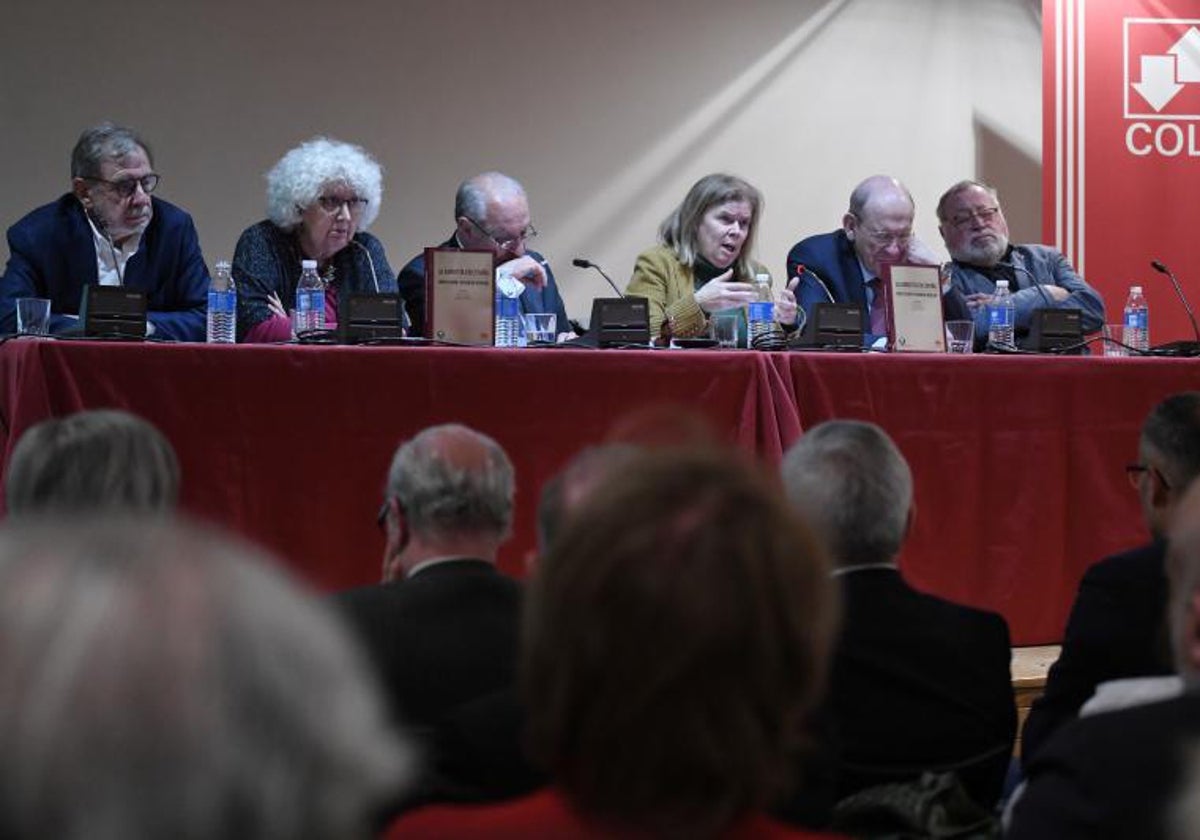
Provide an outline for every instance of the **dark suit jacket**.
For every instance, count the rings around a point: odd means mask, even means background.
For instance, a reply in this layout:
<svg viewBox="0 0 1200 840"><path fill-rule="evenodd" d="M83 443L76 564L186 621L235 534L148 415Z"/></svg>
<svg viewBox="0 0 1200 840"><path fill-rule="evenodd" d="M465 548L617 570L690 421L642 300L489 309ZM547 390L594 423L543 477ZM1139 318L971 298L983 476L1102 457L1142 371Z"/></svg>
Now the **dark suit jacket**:
<svg viewBox="0 0 1200 840"><path fill-rule="evenodd" d="M1163 814L1177 797L1183 759L1193 752L1200 737L1200 699L1194 691L1177 698L1074 720L1062 727L1027 765L1027 788L1014 807L1008 838L1053 838L1057 840L1076 838L1137 838L1141 840L1164 837Z"/></svg>
<svg viewBox="0 0 1200 840"><path fill-rule="evenodd" d="M335 604L347 616L379 670L394 711L404 726L431 729L460 704L514 685L521 593L520 584L483 560L463 559L435 564L402 581L348 590L332 596Z"/></svg>
<svg viewBox="0 0 1200 840"><path fill-rule="evenodd" d="M1114 679L1173 673L1166 630L1165 611L1167 596L1167 583L1164 570L1165 543L1157 542L1101 560L1090 567L1082 579L1067 624L1060 656L1049 672L1044 695L1034 703L1024 727L1022 738L1022 763L1026 766L1056 729L1073 718L1101 682Z"/></svg>
<svg viewBox="0 0 1200 840"><path fill-rule="evenodd" d="M51 331L57 333L79 325L77 321L63 316L79 314L83 286L97 283L97 260L92 232L79 201L69 192L56 201L34 210L10 227L7 235L10 257L0 284L0 332L15 332L15 300L21 297L42 297L51 299ZM124 286L148 294L148 320L154 325L157 337L188 341L202 341L205 337L205 318L209 278L192 219L186 212L158 198L152 198L153 214L136 253L129 259L124 270Z"/></svg>
<svg viewBox="0 0 1200 840"><path fill-rule="evenodd" d="M1015 736L1016 714L1011 684L1009 631L1003 618L997 614L960 605L914 590L895 569L865 569L840 576L843 599L843 627L834 651L831 686L826 704L833 721L839 768L838 799L872 784L915 777L924 769L949 768L990 752L991 756L958 771L967 789L980 804L991 807L1000 796Z"/></svg>
<svg viewBox="0 0 1200 840"><path fill-rule="evenodd" d="M857 304L862 312L864 337L870 334L870 316L862 270L852 243L841 228L832 232L811 236L794 245L787 256L787 278L801 275L801 282L796 291L797 302L809 317L817 303L831 302ZM942 298L944 317L948 320L972 319L960 292L952 287ZM801 274L799 266L807 270Z"/></svg>
<svg viewBox="0 0 1200 840"><path fill-rule="evenodd" d="M424 252L407 262L399 274L398 285L411 325L411 335L425 335L425 303L426 293ZM552 271L547 263L545 267L547 278L546 286L540 290L527 286L519 299L520 313L552 312L557 315L557 332L566 332L570 330L566 311ZM459 248L455 235L436 247L442 248ZM544 257L539 252L527 251L528 255L545 263Z"/></svg>

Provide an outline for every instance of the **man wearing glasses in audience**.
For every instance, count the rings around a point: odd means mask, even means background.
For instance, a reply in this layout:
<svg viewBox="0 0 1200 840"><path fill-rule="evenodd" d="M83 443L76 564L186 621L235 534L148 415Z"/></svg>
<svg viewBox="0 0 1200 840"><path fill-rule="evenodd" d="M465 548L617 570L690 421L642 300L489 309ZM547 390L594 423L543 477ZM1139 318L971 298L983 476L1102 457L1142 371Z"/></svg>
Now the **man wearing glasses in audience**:
<svg viewBox="0 0 1200 840"><path fill-rule="evenodd" d="M151 195L160 182L148 146L132 129L105 122L83 131L72 153L72 192L26 215L8 230L9 261L0 282L0 332L15 333L15 301L24 297L48 298L51 302L50 332L60 333L77 328L84 285L125 286L148 295L148 335L187 342L204 340L206 296L209 278L192 218L184 211Z"/></svg>
<svg viewBox="0 0 1200 840"><path fill-rule="evenodd" d="M455 201L456 230L439 248L489 250L493 252L497 266L504 265L507 273L525 285L519 300L521 313L555 312L560 335L567 327L567 314L550 266L540 253L527 249L528 242L538 235L531 222L528 200L523 186L513 178L498 172L485 172L468 179L459 186ZM410 334L423 335L425 331L425 262L423 253L412 259L401 271L398 283L411 324Z"/></svg>
<svg viewBox="0 0 1200 840"><path fill-rule="evenodd" d="M854 187L840 230L805 238L792 248L787 257L787 276L801 278L795 294L808 318L818 303L857 303L862 311L865 344L871 345L887 334L885 295L882 288L883 266L890 263L939 264L936 254L913 233L915 204L907 188L896 178L876 174ZM943 297L943 305L949 318L966 316L960 298Z"/></svg>
<svg viewBox="0 0 1200 840"><path fill-rule="evenodd" d="M986 304L994 294L997 280L1006 279L1013 294L1016 333L1018 337L1028 332L1034 310L1040 308L1072 308L1080 310L1083 332L1099 331L1104 323L1104 303L1098 292L1084 281L1061 252L1041 244L1012 245L1009 240L1009 229L995 189L979 181L964 180L953 185L942 195L937 207L939 230L952 259L952 287L962 294L976 324L976 343L986 340L988 325Z"/></svg>

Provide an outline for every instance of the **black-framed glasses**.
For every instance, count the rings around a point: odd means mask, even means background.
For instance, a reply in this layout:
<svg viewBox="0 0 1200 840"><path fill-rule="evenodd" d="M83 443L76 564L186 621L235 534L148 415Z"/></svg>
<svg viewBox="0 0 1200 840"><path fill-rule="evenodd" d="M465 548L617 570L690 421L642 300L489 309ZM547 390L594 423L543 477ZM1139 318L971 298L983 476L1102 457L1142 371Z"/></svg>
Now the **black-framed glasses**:
<svg viewBox="0 0 1200 840"><path fill-rule="evenodd" d="M368 204L368 199L355 196L348 198L322 195L318 197L316 201L323 211L331 215L336 214L344 205L352 216L361 216Z"/></svg>
<svg viewBox="0 0 1200 840"><path fill-rule="evenodd" d="M1129 464L1125 466L1125 471L1132 486L1136 489L1140 476L1147 473L1153 473L1167 490L1172 489L1170 484L1160 470L1150 465L1138 462Z"/></svg>
<svg viewBox="0 0 1200 840"><path fill-rule="evenodd" d="M997 215L1000 211L999 206L994 206L961 212L949 218L951 223L955 228L961 229L972 223L976 219L985 224L990 223Z"/></svg>
<svg viewBox="0 0 1200 840"><path fill-rule="evenodd" d="M516 236L502 240L498 238L490 232L480 223L470 217L466 217L471 224L485 237L492 241L499 251L514 251L521 243L530 241L537 236L538 232L532 224L528 226Z"/></svg>
<svg viewBox="0 0 1200 840"><path fill-rule="evenodd" d="M88 177L86 180L102 184L106 186L121 199L127 199L134 195L139 185L147 195L153 193L161 179L158 173L150 173L139 178L132 178L113 181L96 177Z"/></svg>

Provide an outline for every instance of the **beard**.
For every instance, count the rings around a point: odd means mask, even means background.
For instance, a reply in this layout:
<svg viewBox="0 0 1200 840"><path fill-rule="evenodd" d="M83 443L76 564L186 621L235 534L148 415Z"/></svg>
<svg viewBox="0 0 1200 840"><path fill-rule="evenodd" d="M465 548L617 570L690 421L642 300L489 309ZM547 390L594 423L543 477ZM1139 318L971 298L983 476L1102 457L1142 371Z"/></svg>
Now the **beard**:
<svg viewBox="0 0 1200 840"><path fill-rule="evenodd" d="M997 232L991 232L991 236L984 239L977 243L966 242L951 255L955 260L984 267L993 267L1002 259L1009 246L1009 240L1007 235Z"/></svg>

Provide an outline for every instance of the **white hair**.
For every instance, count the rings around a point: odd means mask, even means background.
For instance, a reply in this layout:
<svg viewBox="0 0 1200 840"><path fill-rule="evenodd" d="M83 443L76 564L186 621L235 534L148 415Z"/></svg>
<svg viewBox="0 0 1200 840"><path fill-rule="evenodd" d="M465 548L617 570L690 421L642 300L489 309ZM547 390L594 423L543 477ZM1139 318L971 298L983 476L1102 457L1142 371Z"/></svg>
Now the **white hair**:
<svg viewBox="0 0 1200 840"><path fill-rule="evenodd" d="M267 216L276 226L289 232L298 226L303 211L316 201L326 186L344 183L369 202L357 226L359 230L366 230L378 215L382 196L382 168L376 160L360 147L326 137L315 137L288 151L267 174Z"/></svg>
<svg viewBox="0 0 1200 840"><path fill-rule="evenodd" d="M906 534L913 493L911 470L902 455L884 431L876 425L859 421L833 420L820 424L803 435L784 457L781 470L787 494L792 504L824 537L837 565L891 561L898 554Z"/></svg>

